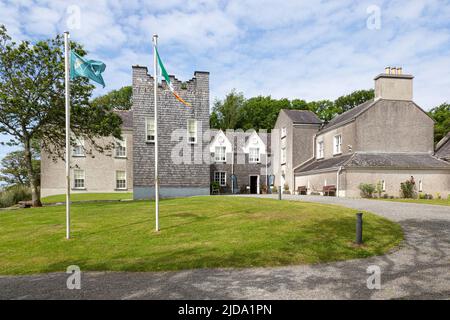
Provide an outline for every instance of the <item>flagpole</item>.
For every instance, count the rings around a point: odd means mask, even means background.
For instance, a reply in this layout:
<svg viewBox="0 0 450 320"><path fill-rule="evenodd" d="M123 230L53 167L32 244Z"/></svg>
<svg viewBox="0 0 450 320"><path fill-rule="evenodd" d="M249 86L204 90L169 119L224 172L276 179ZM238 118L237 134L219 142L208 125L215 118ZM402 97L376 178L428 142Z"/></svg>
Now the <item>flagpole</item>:
<svg viewBox="0 0 450 320"><path fill-rule="evenodd" d="M159 171L158 164L159 154L158 145L159 147L158 140L158 118L157 95L158 84L157 67L157 45L158 35L154 34L153 36L154 54L154 110L155 132L155 209L156 231L158 232L160 231L159 224L159 174L158 169Z"/></svg>
<svg viewBox="0 0 450 320"><path fill-rule="evenodd" d="M70 178L70 162L71 158L70 145L70 61L69 63L70 55L70 46L69 41L70 35L67 31L64 33L65 53L65 105L66 147L66 186L66 239L69 240L70 238L70 185L71 187Z"/></svg>

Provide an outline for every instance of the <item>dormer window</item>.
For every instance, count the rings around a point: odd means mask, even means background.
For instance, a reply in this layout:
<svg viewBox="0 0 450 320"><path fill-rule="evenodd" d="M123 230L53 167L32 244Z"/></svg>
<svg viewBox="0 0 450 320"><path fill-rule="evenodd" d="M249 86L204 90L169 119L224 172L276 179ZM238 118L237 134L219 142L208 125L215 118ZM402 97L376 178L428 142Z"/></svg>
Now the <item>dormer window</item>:
<svg viewBox="0 0 450 320"><path fill-rule="evenodd" d="M252 163L259 163L260 161L260 149L258 148L249 148L249 162Z"/></svg>
<svg viewBox="0 0 450 320"><path fill-rule="evenodd" d="M324 158L324 143L323 141L319 141L317 144L317 159L321 159Z"/></svg>
<svg viewBox="0 0 450 320"><path fill-rule="evenodd" d="M336 155L341 154L342 152L342 136L340 135L336 135L334 138L334 150L333 154Z"/></svg>
<svg viewBox="0 0 450 320"><path fill-rule="evenodd" d="M215 152L214 156L215 158L215 162L226 162L226 147L224 146L216 146L215 148Z"/></svg>

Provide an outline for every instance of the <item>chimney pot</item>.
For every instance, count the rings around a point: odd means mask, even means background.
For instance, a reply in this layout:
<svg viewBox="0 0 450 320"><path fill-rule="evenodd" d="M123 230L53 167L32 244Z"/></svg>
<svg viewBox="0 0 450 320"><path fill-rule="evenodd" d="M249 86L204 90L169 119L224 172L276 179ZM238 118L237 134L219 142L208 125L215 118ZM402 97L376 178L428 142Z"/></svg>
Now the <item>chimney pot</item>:
<svg viewBox="0 0 450 320"><path fill-rule="evenodd" d="M390 74L390 67L385 67L385 74Z"/></svg>
<svg viewBox="0 0 450 320"><path fill-rule="evenodd" d="M402 75L402 67L398 67L397 69L397 73L398 75Z"/></svg>

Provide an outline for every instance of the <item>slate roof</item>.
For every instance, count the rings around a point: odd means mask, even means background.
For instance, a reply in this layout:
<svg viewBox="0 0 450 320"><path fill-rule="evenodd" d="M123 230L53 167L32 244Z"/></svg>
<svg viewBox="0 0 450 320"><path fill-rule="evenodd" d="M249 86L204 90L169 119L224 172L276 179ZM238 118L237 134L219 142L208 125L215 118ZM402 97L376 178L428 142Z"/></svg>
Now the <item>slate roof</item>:
<svg viewBox="0 0 450 320"><path fill-rule="evenodd" d="M283 112L291 119L293 123L304 124L321 124L322 122L317 116L316 114L311 111L307 110L298 110L282 109Z"/></svg>
<svg viewBox="0 0 450 320"><path fill-rule="evenodd" d="M450 160L450 132L437 144L436 149L436 156L439 158L443 159Z"/></svg>
<svg viewBox="0 0 450 320"><path fill-rule="evenodd" d="M330 121L326 124L325 124L321 130L325 130L332 127L335 127L343 123L353 119L376 103L373 99L365 102L339 115L335 117ZM382 100L377 100L380 101Z"/></svg>
<svg viewBox="0 0 450 320"><path fill-rule="evenodd" d="M353 154L345 155L323 160L315 160L295 170L295 174L304 174L308 172L327 170L336 170L340 167L349 168L374 168L397 169L450 169L450 164L431 155L427 154L411 154L389 153L355 153Z"/></svg>
<svg viewBox="0 0 450 320"><path fill-rule="evenodd" d="M133 113L130 109L130 111L127 111L117 110L113 112L117 113L121 118L122 120L122 127L125 128L129 129L133 129Z"/></svg>

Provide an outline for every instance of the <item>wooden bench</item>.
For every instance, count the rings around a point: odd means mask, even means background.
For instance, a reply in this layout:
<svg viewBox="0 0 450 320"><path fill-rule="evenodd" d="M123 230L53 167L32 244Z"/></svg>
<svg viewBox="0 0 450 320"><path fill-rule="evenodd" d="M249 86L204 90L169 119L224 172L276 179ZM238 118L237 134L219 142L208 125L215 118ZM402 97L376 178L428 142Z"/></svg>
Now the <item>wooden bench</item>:
<svg viewBox="0 0 450 320"><path fill-rule="evenodd" d="M298 195L307 195L307 187L305 186L299 186L297 192L298 190Z"/></svg>
<svg viewBox="0 0 450 320"><path fill-rule="evenodd" d="M31 201L21 201L18 203L21 208L31 208L33 206L33 202Z"/></svg>
<svg viewBox="0 0 450 320"><path fill-rule="evenodd" d="M324 196L336 196L336 190L337 192L336 186L332 185L328 186L324 186L323 188L323 192Z"/></svg>

